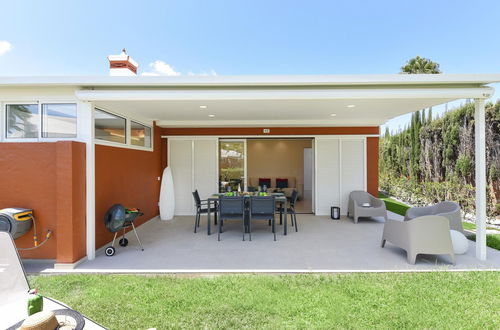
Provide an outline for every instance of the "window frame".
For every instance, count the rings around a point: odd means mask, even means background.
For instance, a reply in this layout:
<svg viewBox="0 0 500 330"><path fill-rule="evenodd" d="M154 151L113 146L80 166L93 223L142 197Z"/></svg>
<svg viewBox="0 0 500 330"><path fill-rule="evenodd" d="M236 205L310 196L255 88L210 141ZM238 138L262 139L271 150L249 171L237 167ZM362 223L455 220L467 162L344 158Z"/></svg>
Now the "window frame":
<svg viewBox="0 0 500 330"><path fill-rule="evenodd" d="M130 122L130 145L134 147L149 148L151 148L152 144L153 136L153 131L151 126L138 122L137 120L131 119ZM149 139L150 144L148 147L147 145L141 146L136 145L132 144L132 124L136 124L141 126L144 127L144 130L149 129L150 134Z"/></svg>
<svg viewBox="0 0 500 330"><path fill-rule="evenodd" d="M107 110L105 110L101 107L95 107L97 106L93 107L93 133L94 141L96 141L110 143L118 145L127 145L129 137L128 126L128 121L126 117ZM95 134L96 127L96 123L95 112L99 111L124 120L124 134L125 134L123 143L121 142L110 141L102 139L97 138Z"/></svg>
<svg viewBox="0 0 500 330"><path fill-rule="evenodd" d="M97 105L94 105L92 113L93 123L93 129L92 133L93 139L95 145L99 145L115 147L145 151L154 152L154 125L148 124L142 121L129 116L124 114L119 113L115 111L109 110L108 108ZM95 137L95 114L94 110L99 110L106 113L125 119L126 127L125 131L126 137L126 142L124 143L103 140ZM150 128L151 132L151 144L149 147L132 145L131 142L131 123L133 122L139 124L146 127Z"/></svg>
<svg viewBox="0 0 500 330"><path fill-rule="evenodd" d="M2 141L7 142L39 142L41 138L41 107L40 102L36 101L17 101L13 102L1 102L2 110L1 114L2 120ZM37 124L38 125L37 136L36 138L30 138L8 137L7 134L8 134L7 125L8 122L7 117L8 113L7 108L10 105L37 105L38 111L39 116Z"/></svg>
<svg viewBox="0 0 500 330"><path fill-rule="evenodd" d="M23 142L27 143L40 142L73 141L80 141L80 132L78 124L80 117L78 101L71 99L53 99L47 98L35 100L26 98L24 99L0 100L0 142L9 143L14 143ZM46 138L42 137L42 104L75 104L77 109L77 124L76 137ZM7 137L7 105L34 105L38 105L39 118L38 123L38 133L36 138L11 138Z"/></svg>
<svg viewBox="0 0 500 330"><path fill-rule="evenodd" d="M39 104L40 118L40 123L39 136L41 140L46 141L50 141L71 140L76 140L78 137L78 127L79 122L78 103L76 102L40 102ZM69 105L75 105L75 111L76 109L75 116L76 125L75 128L75 136L71 137L43 137L43 128L44 124L43 117L43 106L46 105L58 105L56 104Z"/></svg>

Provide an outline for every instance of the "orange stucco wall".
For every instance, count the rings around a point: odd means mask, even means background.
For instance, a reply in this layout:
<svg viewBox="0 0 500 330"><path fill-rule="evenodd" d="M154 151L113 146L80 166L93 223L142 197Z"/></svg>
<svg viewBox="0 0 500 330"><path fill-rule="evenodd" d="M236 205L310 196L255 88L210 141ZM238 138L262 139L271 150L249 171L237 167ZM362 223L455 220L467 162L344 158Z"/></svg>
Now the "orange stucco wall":
<svg viewBox="0 0 500 330"><path fill-rule="evenodd" d="M264 127L214 127L192 128L163 128L162 135L178 135L199 136L214 135L218 136L231 135L238 135L242 136L247 135L260 135L264 136L283 135L348 135L365 134L370 135L379 133L379 127L373 126L368 127L269 127L269 133L264 133Z"/></svg>
<svg viewBox="0 0 500 330"><path fill-rule="evenodd" d="M96 248L100 248L112 240L113 236L105 227L103 218L107 210L114 204L118 203L128 207L135 207L140 208L144 215L135 222L136 227L159 214L158 207L160 183L157 178L161 177L162 167L162 151L161 130L155 126L154 133L154 152L99 145L95 145L95 202L96 232Z"/></svg>
<svg viewBox="0 0 500 330"><path fill-rule="evenodd" d="M1 175L0 208L13 207L21 207L33 209L36 220L39 243L43 241L48 230L53 230L53 235L47 243L37 249L28 251L20 251L21 257L26 258L55 259L59 262L74 262L85 256L85 144L71 141L62 141L51 143L0 143L0 171ZM15 244L20 248L33 246L33 228L29 233L17 239Z"/></svg>
<svg viewBox="0 0 500 330"><path fill-rule="evenodd" d="M366 147L367 151L367 189L369 193L376 197L378 196L379 176L379 137L367 137L367 143Z"/></svg>

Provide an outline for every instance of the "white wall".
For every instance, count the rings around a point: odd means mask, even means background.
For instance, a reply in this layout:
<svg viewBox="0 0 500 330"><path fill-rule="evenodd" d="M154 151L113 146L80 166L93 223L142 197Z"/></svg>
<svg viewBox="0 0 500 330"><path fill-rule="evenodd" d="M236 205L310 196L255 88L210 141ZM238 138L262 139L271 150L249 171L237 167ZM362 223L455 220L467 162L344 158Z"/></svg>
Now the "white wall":
<svg viewBox="0 0 500 330"><path fill-rule="evenodd" d="M218 139L214 138L168 138L168 164L171 168L174 184L175 206L174 215L193 215L195 211L192 193L194 190L198 189L201 199L206 199L212 194L218 192Z"/></svg>
<svg viewBox="0 0 500 330"><path fill-rule="evenodd" d="M315 163L316 167L315 184L315 211L316 215L329 215L331 206L340 206L342 215L347 215L347 204L349 193L354 190L366 190L366 150L365 146L366 142L366 138L352 138L316 137L315 142Z"/></svg>

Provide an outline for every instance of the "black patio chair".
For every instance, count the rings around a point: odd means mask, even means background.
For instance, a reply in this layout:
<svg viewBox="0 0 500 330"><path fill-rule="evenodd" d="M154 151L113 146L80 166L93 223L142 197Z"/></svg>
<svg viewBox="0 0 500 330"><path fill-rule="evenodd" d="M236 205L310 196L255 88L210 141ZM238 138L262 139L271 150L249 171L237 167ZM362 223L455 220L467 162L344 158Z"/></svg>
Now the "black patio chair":
<svg viewBox="0 0 500 330"><path fill-rule="evenodd" d="M248 228L249 237L251 242L251 224L253 220L267 220L271 221L272 229L274 236L274 241L276 241L275 218L275 196L252 196L250 199L249 215Z"/></svg>
<svg viewBox="0 0 500 330"><path fill-rule="evenodd" d="M245 202L244 197L239 197L221 196L219 199L218 211L219 213L219 222L218 241L220 241L220 235L222 232L222 228L225 220L241 220L243 227L243 242L245 239L245 233L246 229L245 218Z"/></svg>
<svg viewBox="0 0 500 330"><path fill-rule="evenodd" d="M196 191L192 192L195 203L196 211L195 221L194 232L195 234L197 231L197 227L201 226L200 225L200 222L201 214L206 214L210 212L215 214L214 219L214 223L216 226L217 222L217 210L216 206L212 207L209 210L208 205L208 200L201 200L199 194L197 190L194 190Z"/></svg>
<svg viewBox="0 0 500 330"><path fill-rule="evenodd" d="M289 207L287 207L287 214L290 215L291 219L291 225L296 227L295 228L296 232L298 231L297 220L295 208L295 205L297 201L298 197L298 191L294 189L290 198ZM277 208L277 210L280 214L280 225L281 223L282 215L284 211L284 208L282 204L281 206ZM284 220L287 221L287 219Z"/></svg>

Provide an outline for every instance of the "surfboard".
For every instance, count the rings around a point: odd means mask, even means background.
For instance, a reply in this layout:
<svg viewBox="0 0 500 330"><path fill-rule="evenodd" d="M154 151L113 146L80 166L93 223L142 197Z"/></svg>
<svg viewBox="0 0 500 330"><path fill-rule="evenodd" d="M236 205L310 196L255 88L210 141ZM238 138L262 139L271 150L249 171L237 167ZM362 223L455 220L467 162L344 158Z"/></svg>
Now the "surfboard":
<svg viewBox="0 0 500 330"><path fill-rule="evenodd" d="M160 190L160 201L159 199L160 219L163 220L169 220L173 219L174 215L175 201L174 190L174 186L171 168L170 167L166 167L163 172Z"/></svg>

